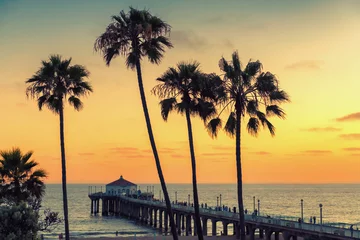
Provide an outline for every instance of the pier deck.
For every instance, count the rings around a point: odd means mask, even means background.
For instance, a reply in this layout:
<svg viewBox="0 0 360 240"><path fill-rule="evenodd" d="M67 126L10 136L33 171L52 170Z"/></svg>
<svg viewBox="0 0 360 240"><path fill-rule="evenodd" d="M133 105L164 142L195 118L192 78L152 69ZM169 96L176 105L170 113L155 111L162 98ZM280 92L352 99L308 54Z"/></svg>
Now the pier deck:
<svg viewBox="0 0 360 240"><path fill-rule="evenodd" d="M285 240L295 240L299 237L317 239L360 239L360 231L331 226L317 224L301 223L294 221L263 216L257 216L245 214L246 234L254 239L255 231L259 232L260 238L271 239L272 234L275 234L275 239L279 239L279 234L281 234ZM106 216L110 214L127 216L143 222L152 226L167 231L169 226L168 215L166 212L166 206L164 202L156 201L142 200L119 195L111 195L103 193L88 194L91 201L91 213L95 214L99 213L100 199L102 202L102 215ZM217 235L216 226L216 222L222 222L224 235L228 235L228 225L233 223L235 234L239 221L239 213L225 211L221 211L205 208L200 208L200 213L204 235L208 234L207 229L207 225L210 220L212 227L212 235ZM196 235L196 228L195 221L192 222L194 215L194 208L190 206L184 206L176 204L172 204L173 212L179 235L185 229L185 235Z"/></svg>

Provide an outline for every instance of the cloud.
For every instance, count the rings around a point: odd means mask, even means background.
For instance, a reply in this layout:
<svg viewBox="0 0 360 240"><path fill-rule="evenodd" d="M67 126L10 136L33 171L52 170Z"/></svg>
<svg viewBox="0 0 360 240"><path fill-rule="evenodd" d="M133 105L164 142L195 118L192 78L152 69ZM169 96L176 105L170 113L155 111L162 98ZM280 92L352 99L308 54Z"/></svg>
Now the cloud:
<svg viewBox="0 0 360 240"><path fill-rule="evenodd" d="M323 64L323 61L309 60L305 60L297 62L296 62L292 64L285 66L285 69L294 70L308 69L313 70L318 70L320 69L322 64Z"/></svg>
<svg viewBox="0 0 360 240"><path fill-rule="evenodd" d="M233 153L204 153L200 155L205 156L210 156L208 157L215 156L223 156L228 155L226 156L233 155Z"/></svg>
<svg viewBox="0 0 360 240"><path fill-rule="evenodd" d="M261 155L268 155L272 154L269 152L263 151L260 151L256 152L252 152L252 154Z"/></svg>
<svg viewBox="0 0 360 240"><path fill-rule="evenodd" d="M212 146L212 149L217 150L227 150L225 151L231 150L235 150L235 147L233 146Z"/></svg>
<svg viewBox="0 0 360 240"><path fill-rule="evenodd" d="M360 148L358 147L351 147L347 148L343 148L344 151L360 151Z"/></svg>
<svg viewBox="0 0 360 240"><path fill-rule="evenodd" d="M85 152L83 153L77 153L81 156L91 156L95 155L95 153L89 152Z"/></svg>
<svg viewBox="0 0 360 240"><path fill-rule="evenodd" d="M235 49L235 45L228 39L225 39L223 43L225 47L231 49Z"/></svg>
<svg viewBox="0 0 360 240"><path fill-rule="evenodd" d="M200 36L194 32L192 31L183 31L180 30L176 31L172 31L170 37L175 46L178 46L198 51L202 51L207 48L216 47L225 47L230 49L234 49L235 45L228 39L226 39L221 42L213 43L215 42L210 42L204 37Z"/></svg>
<svg viewBox="0 0 360 240"><path fill-rule="evenodd" d="M360 133L353 133L351 134L342 134L338 136L341 138L347 140L360 140Z"/></svg>
<svg viewBox="0 0 360 240"><path fill-rule="evenodd" d="M27 104L26 103L22 103L18 102L17 104L16 102L16 106L22 108L27 106Z"/></svg>
<svg viewBox="0 0 360 240"><path fill-rule="evenodd" d="M322 127L324 128L318 127L312 127L314 128L302 129L303 131L314 132L333 132L342 131L342 129L341 128L329 127Z"/></svg>
<svg viewBox="0 0 360 240"><path fill-rule="evenodd" d="M311 154L319 155L320 154L329 154L333 152L329 150L305 150L307 151L302 151L302 153Z"/></svg>
<svg viewBox="0 0 360 240"><path fill-rule="evenodd" d="M130 147L116 147L114 148L110 148L111 151L120 152L136 152L140 150L138 148Z"/></svg>
<svg viewBox="0 0 360 240"><path fill-rule="evenodd" d="M359 120L360 122L360 112L356 112L358 113L354 113L341 117L336 119L336 121L340 122L351 121L355 121Z"/></svg>
<svg viewBox="0 0 360 240"><path fill-rule="evenodd" d="M158 152L165 153L172 153L176 151L176 150L180 150L177 148L162 148L158 150L160 151Z"/></svg>
<svg viewBox="0 0 360 240"><path fill-rule="evenodd" d="M219 15L217 16L213 16L209 18L205 19L205 23L209 24L222 23L227 19L223 16Z"/></svg>
<svg viewBox="0 0 360 240"><path fill-rule="evenodd" d="M170 37L175 46L177 46L176 45L195 50L202 50L207 46L209 45L208 41L203 37L199 36L195 33L191 31L172 31Z"/></svg>
<svg viewBox="0 0 360 240"><path fill-rule="evenodd" d="M137 154L133 155L127 155L122 157L127 158L133 159L137 158L135 159L146 158L150 158L153 156L149 155Z"/></svg>
<svg viewBox="0 0 360 240"><path fill-rule="evenodd" d="M157 150L159 151L157 152L162 153L173 153L177 150L180 150L177 148L162 148ZM147 150L142 150L142 152L148 153L152 153L152 150L146 149Z"/></svg>
<svg viewBox="0 0 360 240"><path fill-rule="evenodd" d="M355 154L351 154L351 156L360 156L360 153L353 153Z"/></svg>
<svg viewBox="0 0 360 240"><path fill-rule="evenodd" d="M220 162L218 163L228 162L228 160L224 158L220 159L208 160L211 162L217 163Z"/></svg>
<svg viewBox="0 0 360 240"><path fill-rule="evenodd" d="M135 159L142 159L153 158L152 152L153 151L147 150L142 150L138 148L134 147L117 147L113 148L110 148L109 150L118 154L123 155L120 157L124 158ZM146 154L143 154L144 153Z"/></svg>

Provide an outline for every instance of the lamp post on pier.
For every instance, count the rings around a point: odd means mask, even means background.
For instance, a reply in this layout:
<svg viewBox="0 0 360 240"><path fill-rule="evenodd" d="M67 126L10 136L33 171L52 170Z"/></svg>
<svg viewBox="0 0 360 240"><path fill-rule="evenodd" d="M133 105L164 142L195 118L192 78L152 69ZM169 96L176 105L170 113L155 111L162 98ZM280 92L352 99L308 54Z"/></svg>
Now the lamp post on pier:
<svg viewBox="0 0 360 240"><path fill-rule="evenodd" d="M301 218L302 222L304 222L303 209L303 199L301 199Z"/></svg>
<svg viewBox="0 0 360 240"><path fill-rule="evenodd" d="M221 204L222 200L221 202L222 198L222 194L220 194L220 207L222 210L222 202Z"/></svg>
<svg viewBox="0 0 360 240"><path fill-rule="evenodd" d="M260 200L258 198L258 216L260 216Z"/></svg>
<svg viewBox="0 0 360 240"><path fill-rule="evenodd" d="M322 209L323 205L321 204L319 204L320 210L320 225L322 225Z"/></svg>
<svg viewBox="0 0 360 240"><path fill-rule="evenodd" d="M255 207L256 209L255 204L255 196L253 196L253 212L255 212Z"/></svg>
<svg viewBox="0 0 360 240"><path fill-rule="evenodd" d="M188 203L190 207L190 194L188 194Z"/></svg>
<svg viewBox="0 0 360 240"><path fill-rule="evenodd" d="M177 205L177 191L175 191L175 202Z"/></svg>
<svg viewBox="0 0 360 240"><path fill-rule="evenodd" d="M217 197L217 209L219 206L219 197Z"/></svg>

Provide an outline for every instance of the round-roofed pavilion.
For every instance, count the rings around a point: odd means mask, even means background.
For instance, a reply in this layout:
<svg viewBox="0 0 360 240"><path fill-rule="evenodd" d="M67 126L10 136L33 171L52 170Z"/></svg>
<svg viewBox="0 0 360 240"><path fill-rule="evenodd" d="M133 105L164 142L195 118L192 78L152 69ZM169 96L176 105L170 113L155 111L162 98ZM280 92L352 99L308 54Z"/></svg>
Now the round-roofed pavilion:
<svg viewBox="0 0 360 240"><path fill-rule="evenodd" d="M120 177L120 178L106 185L106 193L112 195L129 195L136 194L137 192L137 185L123 178L122 174Z"/></svg>

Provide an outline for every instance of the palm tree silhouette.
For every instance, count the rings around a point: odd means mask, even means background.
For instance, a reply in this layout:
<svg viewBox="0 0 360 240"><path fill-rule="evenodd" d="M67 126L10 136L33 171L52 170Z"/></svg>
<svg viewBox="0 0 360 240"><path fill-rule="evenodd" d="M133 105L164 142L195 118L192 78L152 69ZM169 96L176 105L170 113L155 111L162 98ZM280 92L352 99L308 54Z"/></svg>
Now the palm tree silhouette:
<svg viewBox="0 0 360 240"><path fill-rule="evenodd" d="M230 113L224 127L225 132L232 137L236 135L236 154L237 176L237 184L238 200L240 220L240 233L237 227L237 237L245 240L244 209L243 205L242 188L241 144L241 123L243 118L247 115L249 116L247 127L248 132L253 136L257 136L260 129L260 124L265 128L267 128L273 137L275 134L275 128L267 118L271 116L277 116L283 119L285 118L285 112L277 105L289 101L289 97L286 92L280 89L278 81L273 73L267 72L262 72L262 64L258 61L249 61L243 70L237 51L232 54L232 61L228 62L222 57L219 63L220 69L224 72L223 87L224 93L221 100L222 106L219 116L209 121L207 128L209 133L212 137L216 137L222 125L222 121L219 117L227 108ZM265 109L266 113L259 110L261 106Z"/></svg>
<svg viewBox="0 0 360 240"><path fill-rule="evenodd" d="M31 159L33 153L34 152L30 151L24 154L21 152L20 148L14 148L7 151L0 151L0 168L1 184L0 199L9 200L14 203L18 204L22 201L33 203L41 199L45 191L45 187L43 179L47 177L46 172L42 169L35 169L38 165L38 163Z"/></svg>
<svg viewBox="0 0 360 240"><path fill-rule="evenodd" d="M63 60L60 55L51 55L48 61L42 61L42 65L38 71L31 78L26 81L28 85L26 92L27 96L37 100L39 110L42 110L42 107L45 106L54 113L60 117L60 133L61 153L62 175L63 207L64 212L65 234L66 240L70 239L69 234L68 211L66 177L66 162L64 136L64 105L66 100L75 110L79 111L84 107L80 97L88 95L93 90L89 82L84 79L89 77L89 73L84 66L78 65L70 66L72 58Z"/></svg>
<svg viewBox="0 0 360 240"><path fill-rule="evenodd" d="M126 13L122 10L118 16L112 16L112 21L107 27L104 33L97 38L94 45L94 49L101 52L106 63L109 66L112 59L120 55L126 57L126 66L132 70L136 69L140 94L142 105L151 145L166 205L170 221L171 232L175 240L178 239L170 201L157 150L153 133L145 95L141 69L141 61L143 57L147 57L150 62L156 64L160 63L166 48L173 47L167 36L172 27L146 10L140 10L130 7L130 11Z"/></svg>
<svg viewBox="0 0 360 240"><path fill-rule="evenodd" d="M162 82L153 88L152 93L158 96L163 100L160 101L161 109L161 114L164 120L167 121L169 113L173 111L176 111L181 114L185 114L187 123L190 152L191 157L193 193L195 213L195 221L198 237L199 240L203 240L203 234L201 226L197 186L196 167L196 162L192 131L191 116L199 116L204 122L216 114L216 110L212 96L216 96L209 91L207 87L211 86L211 80L215 80L216 75L212 74L205 74L199 70L199 63L195 61L187 63L183 62L178 63L176 68L169 68L157 81Z"/></svg>

